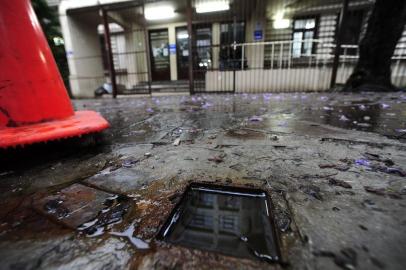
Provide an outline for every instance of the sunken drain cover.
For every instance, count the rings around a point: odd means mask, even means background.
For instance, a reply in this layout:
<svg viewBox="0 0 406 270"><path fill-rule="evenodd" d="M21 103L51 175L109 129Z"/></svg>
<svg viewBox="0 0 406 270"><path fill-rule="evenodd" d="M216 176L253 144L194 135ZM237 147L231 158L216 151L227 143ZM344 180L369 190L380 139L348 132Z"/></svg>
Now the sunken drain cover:
<svg viewBox="0 0 406 270"><path fill-rule="evenodd" d="M171 243L193 248L217 252L227 255L245 258L258 259L274 262L280 260L280 253L271 208L270 200L265 192L261 190L201 184L194 183L189 186L181 199L158 234L158 239Z"/></svg>

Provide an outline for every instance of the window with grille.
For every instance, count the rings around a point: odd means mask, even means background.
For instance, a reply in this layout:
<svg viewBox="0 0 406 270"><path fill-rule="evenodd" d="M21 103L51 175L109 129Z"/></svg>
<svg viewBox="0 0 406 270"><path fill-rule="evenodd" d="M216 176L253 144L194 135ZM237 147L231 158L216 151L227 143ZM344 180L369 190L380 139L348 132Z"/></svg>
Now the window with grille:
<svg viewBox="0 0 406 270"><path fill-rule="evenodd" d="M313 51L313 44L312 39L315 39L316 27L316 18L304 18L302 19L295 19L293 23L293 37L292 52L292 56L296 58L303 56L310 56Z"/></svg>

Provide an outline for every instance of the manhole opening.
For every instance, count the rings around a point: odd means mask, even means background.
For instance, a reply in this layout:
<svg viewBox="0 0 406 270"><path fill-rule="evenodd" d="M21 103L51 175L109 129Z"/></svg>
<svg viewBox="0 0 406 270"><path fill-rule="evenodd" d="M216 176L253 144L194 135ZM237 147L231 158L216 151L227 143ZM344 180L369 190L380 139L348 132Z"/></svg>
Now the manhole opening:
<svg viewBox="0 0 406 270"><path fill-rule="evenodd" d="M258 189L253 189L192 183L186 190L182 198L170 215L158 235L158 239L171 243L193 248L216 252L236 257L265 260L269 262L276 262L280 260L279 240L275 227L274 219L272 215L272 205L270 199L265 191Z"/></svg>

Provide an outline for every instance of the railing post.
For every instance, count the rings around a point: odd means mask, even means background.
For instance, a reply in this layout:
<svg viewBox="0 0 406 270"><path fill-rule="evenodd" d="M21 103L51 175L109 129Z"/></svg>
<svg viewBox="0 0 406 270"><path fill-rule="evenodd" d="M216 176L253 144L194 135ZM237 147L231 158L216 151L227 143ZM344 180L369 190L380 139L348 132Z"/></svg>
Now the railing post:
<svg viewBox="0 0 406 270"><path fill-rule="evenodd" d="M144 35L145 43L145 48L147 69L148 85L148 92L151 96L152 92L152 88L151 86L152 82L151 65L150 52L149 35L148 33L146 21L144 21L143 26ZM145 5L142 5L142 12L145 17Z"/></svg>
<svg viewBox="0 0 406 270"><path fill-rule="evenodd" d="M235 93L236 89L236 70L234 67L233 72L233 93Z"/></svg>
<svg viewBox="0 0 406 270"><path fill-rule="evenodd" d="M340 15L336 41L336 43L334 55L334 59L333 63L331 79L330 84L330 88L333 88L336 82L337 72L339 62L339 58L341 46L342 39L343 26L344 26L347 13L349 0L344 0Z"/></svg>
<svg viewBox="0 0 406 270"><path fill-rule="evenodd" d="M109 27L107 15L107 11L103 8L101 8L101 13L103 21L104 31L105 46L107 50L109 73L112 86L112 92L113 98L116 98L117 94L116 74L115 72L113 56L112 51L111 41Z"/></svg>
<svg viewBox="0 0 406 270"><path fill-rule="evenodd" d="M245 52L245 45L241 45L242 49L241 65L241 70L244 70L244 60L245 54L244 56Z"/></svg>
<svg viewBox="0 0 406 270"><path fill-rule="evenodd" d="M190 94L193 95L194 93L193 69L193 53L192 48L193 50L192 41L193 37L192 24L192 14L193 12L192 7L191 0L187 0L187 27L189 39L188 37L188 52L189 50L188 60L189 68L188 66L189 80L189 86Z"/></svg>

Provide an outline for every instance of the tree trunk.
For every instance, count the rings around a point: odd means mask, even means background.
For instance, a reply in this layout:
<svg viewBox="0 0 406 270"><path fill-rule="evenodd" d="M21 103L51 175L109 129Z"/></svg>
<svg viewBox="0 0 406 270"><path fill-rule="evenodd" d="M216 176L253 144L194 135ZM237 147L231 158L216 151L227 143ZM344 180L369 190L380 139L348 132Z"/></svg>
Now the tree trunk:
<svg viewBox="0 0 406 270"><path fill-rule="evenodd" d="M406 20L406 0L376 0L374 7L368 21L366 32L359 45L359 60L353 72L345 84L344 91L392 91L397 89L391 82L391 58L394 52L397 43L402 34Z"/></svg>

